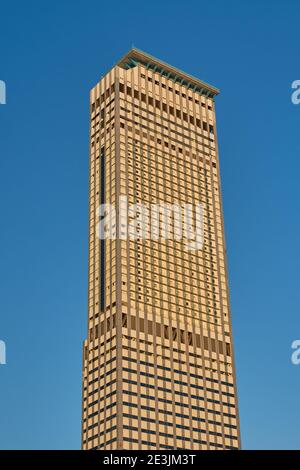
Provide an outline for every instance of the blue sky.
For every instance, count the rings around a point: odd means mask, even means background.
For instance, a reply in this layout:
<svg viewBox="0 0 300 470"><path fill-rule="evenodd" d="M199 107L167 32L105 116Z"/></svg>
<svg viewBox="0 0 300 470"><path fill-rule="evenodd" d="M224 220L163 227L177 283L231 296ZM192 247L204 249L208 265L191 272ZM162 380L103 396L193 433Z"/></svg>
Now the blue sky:
<svg viewBox="0 0 300 470"><path fill-rule="evenodd" d="M0 107L0 211L1 215L0 312L0 338L7 343L7 365L0 367L0 449L75 449L80 447L81 383L81 346L86 333L87 304L88 160L89 90L108 69L133 45L221 89L217 102L218 129L237 374L243 447L247 449L299 449L299 404L300 368L291 364L291 342L300 338L299 239L300 106L291 103L291 82L300 78L299 61L299 26L300 4L296 1L186 1L117 2L51 1L1 2L0 57L0 79L7 83L7 104Z"/></svg>

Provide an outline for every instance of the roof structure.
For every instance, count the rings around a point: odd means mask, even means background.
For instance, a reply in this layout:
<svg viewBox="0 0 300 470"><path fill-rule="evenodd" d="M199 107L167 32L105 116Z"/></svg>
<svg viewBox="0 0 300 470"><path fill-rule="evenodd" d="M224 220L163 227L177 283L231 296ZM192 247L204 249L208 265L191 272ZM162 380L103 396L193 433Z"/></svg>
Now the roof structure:
<svg viewBox="0 0 300 470"><path fill-rule="evenodd" d="M168 64L134 47L120 59L116 65L125 69L129 69L134 67L140 63L144 65L145 67L170 79L193 90L194 91L206 96L212 98L219 93L219 89L188 74L175 67Z"/></svg>

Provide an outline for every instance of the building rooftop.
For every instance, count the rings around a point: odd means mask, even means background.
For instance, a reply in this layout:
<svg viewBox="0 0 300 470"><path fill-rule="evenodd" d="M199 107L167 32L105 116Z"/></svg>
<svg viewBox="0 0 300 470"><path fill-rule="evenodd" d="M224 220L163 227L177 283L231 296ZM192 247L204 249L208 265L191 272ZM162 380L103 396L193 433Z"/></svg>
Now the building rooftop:
<svg viewBox="0 0 300 470"><path fill-rule="evenodd" d="M116 65L125 69L129 69L134 67L139 63L143 64L147 68L164 76L174 81L206 96L212 98L219 93L219 90L211 85L200 80L150 55L134 47L120 59L120 60Z"/></svg>

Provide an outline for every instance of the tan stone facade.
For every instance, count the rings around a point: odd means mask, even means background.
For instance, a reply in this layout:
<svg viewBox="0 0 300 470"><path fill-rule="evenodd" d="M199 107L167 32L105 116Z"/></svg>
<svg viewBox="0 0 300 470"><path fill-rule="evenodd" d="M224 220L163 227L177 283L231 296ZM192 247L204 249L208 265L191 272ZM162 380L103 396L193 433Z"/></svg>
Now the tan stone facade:
<svg viewBox="0 0 300 470"><path fill-rule="evenodd" d="M84 344L83 363L83 410L82 449L180 449L209 450L236 449L240 447L239 424L230 315L214 102L218 90L136 49L132 49L91 91L90 195L89 244L88 337ZM124 227L116 222L116 238L101 240L97 237L98 208L101 203L112 203L120 211L119 195L127 196L129 204L202 204L204 246L198 250L189 250L183 240L124 236Z"/></svg>

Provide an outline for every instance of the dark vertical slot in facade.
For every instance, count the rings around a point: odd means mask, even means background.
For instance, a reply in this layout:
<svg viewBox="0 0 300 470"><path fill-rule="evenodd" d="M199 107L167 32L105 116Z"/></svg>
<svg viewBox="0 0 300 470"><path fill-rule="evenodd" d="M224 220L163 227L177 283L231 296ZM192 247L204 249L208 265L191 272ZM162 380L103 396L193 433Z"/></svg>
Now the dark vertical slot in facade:
<svg viewBox="0 0 300 470"><path fill-rule="evenodd" d="M105 240L103 235L100 240L100 307L101 311L105 311ZM100 159L100 203L101 205L105 203L105 156L104 147L101 148Z"/></svg>

